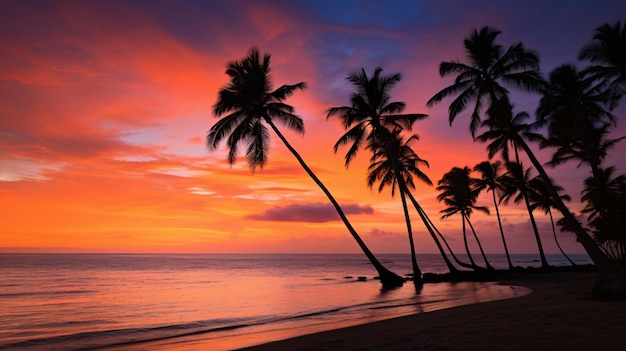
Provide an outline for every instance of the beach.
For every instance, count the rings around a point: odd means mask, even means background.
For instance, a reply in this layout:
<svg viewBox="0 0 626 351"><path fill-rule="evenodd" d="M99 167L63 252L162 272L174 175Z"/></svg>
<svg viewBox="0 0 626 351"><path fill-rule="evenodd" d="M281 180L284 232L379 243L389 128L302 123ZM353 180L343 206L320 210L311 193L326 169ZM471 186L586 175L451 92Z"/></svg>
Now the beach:
<svg viewBox="0 0 626 351"><path fill-rule="evenodd" d="M596 276L595 272L558 272L560 273L524 274L501 280L499 284L528 287L534 291L530 294L516 298L463 306L318 333L265 344L244 349L250 351L309 350L600 350L626 350L626 301L605 302L590 299L590 295ZM193 349L202 349L198 342Z"/></svg>

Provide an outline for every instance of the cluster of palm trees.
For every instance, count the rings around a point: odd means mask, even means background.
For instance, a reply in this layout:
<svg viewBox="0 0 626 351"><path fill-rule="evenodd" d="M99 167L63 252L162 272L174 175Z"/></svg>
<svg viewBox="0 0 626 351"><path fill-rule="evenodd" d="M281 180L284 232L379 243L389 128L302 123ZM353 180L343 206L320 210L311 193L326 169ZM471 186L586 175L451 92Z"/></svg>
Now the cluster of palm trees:
<svg viewBox="0 0 626 351"><path fill-rule="evenodd" d="M499 216L498 203L525 201L533 225L543 265L548 266L532 214L539 208L552 216L552 208L564 216L559 222L563 229L574 232L598 268L604 272L616 272L624 268L615 264L626 259L625 242L626 176L614 176L614 168L602 165L607 153L621 138L609 140L608 136L617 121L611 113L626 91L626 60L625 56L626 27L618 23L597 28L592 42L581 49L580 58L593 64L580 72L570 65L564 65L554 70L547 81L541 76L538 54L518 42L506 48L495 42L500 32L488 26L474 31L464 41L467 62L453 61L440 63L440 76L454 76L454 83L435 94L426 105L431 106L453 96L449 109L449 124L467 109L471 109L470 130L473 139L487 143L488 159L501 158L493 162L486 161L473 167L481 178L471 178L472 169L455 167L438 182L439 200L447 204L443 217L461 213L464 229L466 221L479 242L469 218L473 210L488 212L487 208L474 205L479 193L484 190L491 191L507 256L508 251ZM370 188L377 184L379 192L389 186L392 196L398 193L402 203L411 250L415 285L421 284L421 272L415 256L409 201L436 244L451 273L458 272L448 255L461 267L482 269L467 251L470 264L460 261L413 195L416 180L433 184L420 167L429 165L410 146L419 138L410 132L413 123L428 117L423 114L404 114L405 103L391 100L390 91L401 79L401 74L383 75L380 67L370 77L363 68L347 78L354 88L349 105L329 108L326 117L339 119L346 130L333 147L336 153L344 145L348 149L345 156L346 168L361 148L372 155L367 177ZM229 150L228 161L234 163L241 143L246 146L245 154L251 168L263 167L267 161L269 128L277 135L335 207L346 227L377 270L384 286L401 286L404 279L386 269L371 252L349 222L336 200L277 128L275 121L297 132L304 132L303 120L283 101L296 91L305 89L305 83L282 86L274 90L269 73L270 55L260 55L255 47L242 60L229 63L226 72L231 81L220 90L213 114L223 116L209 131L206 143L214 150L224 139ZM587 229L563 203L570 198L559 193L563 189L556 186L530 148L528 142L539 142L540 147L556 149L548 165L554 166L573 159L590 166L592 175L586 180L582 199L587 205L582 212L588 215ZM531 116L525 112L516 112L510 98L509 88L542 95L534 123L525 123ZM532 164L532 168L524 166L520 150ZM492 268L480 247L486 269ZM532 169L539 175L531 177Z"/></svg>

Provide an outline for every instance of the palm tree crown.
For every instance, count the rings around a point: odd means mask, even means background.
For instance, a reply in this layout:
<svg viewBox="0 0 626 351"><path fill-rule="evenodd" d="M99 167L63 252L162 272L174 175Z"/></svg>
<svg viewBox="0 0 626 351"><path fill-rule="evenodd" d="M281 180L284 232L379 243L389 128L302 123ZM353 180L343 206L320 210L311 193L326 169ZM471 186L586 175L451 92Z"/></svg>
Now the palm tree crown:
<svg viewBox="0 0 626 351"><path fill-rule="evenodd" d="M475 101L471 116L470 129L473 137L480 124L481 120L480 114L485 102L487 107L499 101L508 101L508 91L503 84L509 85L525 91L536 92L542 90L543 82L539 70L539 56L533 51L527 50L522 43L516 43L505 50L502 46L496 43L496 38L502 32L490 27L484 27L479 30L474 30L470 36L464 40L464 44L467 57L467 63L462 63L457 61L441 62L439 72L441 77L456 75L455 83L443 89L430 98L426 105L431 106L442 101L446 97L457 95L449 107L449 121L451 125L457 115L467 108L470 102Z"/></svg>
<svg viewBox="0 0 626 351"><path fill-rule="evenodd" d="M376 181L381 181L378 190L380 193L387 185L391 186L392 196L395 194L395 190L398 186L398 177L396 176L395 165L397 164L401 173L401 177L408 188L416 188L413 179L415 177L429 185L433 184L429 178L418 166L423 165L428 166L428 162L420 158L411 147L411 143L418 140L418 135L413 135L405 140L401 137L399 129L396 129L387 136L392 139L387 143L392 150L377 147L371 158L371 163L368 169L369 173L368 178L368 184L371 188Z"/></svg>
<svg viewBox="0 0 626 351"><path fill-rule="evenodd" d="M272 90L270 71L270 55L266 54L261 58L257 48L252 48L247 56L242 61L229 62L226 73L230 78L230 82L219 91L218 100L214 106L214 115L219 116L230 113L218 121L210 130L207 136L207 144L210 149L215 149L223 139L227 138L226 144L229 148L228 161L234 163L238 154L240 142L246 144L246 156L251 169L261 168L267 163L269 146L269 132L264 123L271 119L281 123L287 127L298 132L304 133L304 124L302 119L294 113L294 108L282 101L298 90L302 90L307 86L302 82L292 85L283 85L276 90Z"/></svg>
<svg viewBox="0 0 626 351"><path fill-rule="evenodd" d="M443 177L438 183L436 190L441 193L437 196L438 201L443 201L448 207L441 211L443 214L442 218L446 218L454 214L459 213L468 218L475 209L488 214L489 212L487 208L483 206L475 206L480 190L473 186L470 177L471 170L467 167L462 168L454 167L447 173Z"/></svg>
<svg viewBox="0 0 626 351"><path fill-rule="evenodd" d="M334 107L327 110L327 118L338 117L347 131L334 145L334 151L337 152L339 147L346 144L352 144L345 157L345 164L348 165L362 145L369 138L374 138L376 133L383 132L381 128L394 129L411 129L412 124L416 121L426 118L426 114L400 114L406 106L404 102L391 102L389 92L401 79L401 74L394 74L390 76L381 75L382 68L376 68L373 76L369 78L364 69L356 73L351 74L346 78L356 90L351 95L351 106ZM374 146L375 144L370 141L367 145Z"/></svg>
<svg viewBox="0 0 626 351"><path fill-rule="evenodd" d="M616 102L626 91L626 22L622 24L621 21L617 21L614 25L604 24L597 28L594 33L593 40L582 48L579 54L579 59L584 60L588 60L596 64L590 68L598 79L603 80L608 85L612 102Z"/></svg>

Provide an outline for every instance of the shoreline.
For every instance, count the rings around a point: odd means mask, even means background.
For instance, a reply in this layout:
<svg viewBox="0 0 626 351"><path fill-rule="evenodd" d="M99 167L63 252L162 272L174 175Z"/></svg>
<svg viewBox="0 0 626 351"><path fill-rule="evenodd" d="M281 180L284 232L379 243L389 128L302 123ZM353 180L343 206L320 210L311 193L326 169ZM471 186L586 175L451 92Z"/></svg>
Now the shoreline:
<svg viewBox="0 0 626 351"><path fill-rule="evenodd" d="M500 349L515 350L587 349L622 350L626 348L623 323L626 318L626 301L599 301L591 299L591 290L597 276L596 272L547 272L527 274L513 274L501 278L498 283L503 285L520 286L531 289L532 293L521 297L475 304L401 317L301 336L240 349L247 351L316 350L496 350Z"/></svg>

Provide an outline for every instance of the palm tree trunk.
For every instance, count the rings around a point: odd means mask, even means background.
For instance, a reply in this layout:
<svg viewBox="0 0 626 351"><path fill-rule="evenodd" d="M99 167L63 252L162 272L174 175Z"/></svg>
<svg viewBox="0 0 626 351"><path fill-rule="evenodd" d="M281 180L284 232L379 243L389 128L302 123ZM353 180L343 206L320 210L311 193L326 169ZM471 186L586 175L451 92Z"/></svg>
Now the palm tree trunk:
<svg viewBox="0 0 626 351"><path fill-rule="evenodd" d="M422 273L419 267L417 262L414 243L412 230L411 226L411 222L406 201L402 184L399 188L402 202L405 219L406 223L410 246L412 263L414 284L417 286L422 286L423 284Z"/></svg>
<svg viewBox="0 0 626 351"><path fill-rule="evenodd" d="M538 247L539 252L542 265L541 266L546 269L549 268L549 263L547 262L540 237L534 216L530 206L529 200L527 198L525 189L520 189L524 198L527 209L531 222L534 233Z"/></svg>
<svg viewBox="0 0 626 351"><path fill-rule="evenodd" d="M561 213L564 217L569 227L573 229L578 241L584 248L586 252L595 264L599 274L592 292L594 298L607 300L614 299L626 299L626 276L624 272L620 270L617 264L609 259L609 257L601 250L599 246L576 219L563 202L544 169L524 140L518 135L518 143L526 153L547 186L550 193L555 202L555 206Z"/></svg>
<svg viewBox="0 0 626 351"><path fill-rule="evenodd" d="M484 260L486 265L487 269L494 270L494 269L490 264L487 258L480 241L478 238L474 228L469 219L469 217L466 218L468 224L470 227L474 237L479 247L479 249Z"/></svg>
<svg viewBox="0 0 626 351"><path fill-rule="evenodd" d="M570 262L572 266L576 266L576 264L566 255L559 242L557 238L554 222L551 212L550 208L548 208L548 213L550 217L552 229L554 237L556 244L560 251L566 259Z"/></svg>
<svg viewBox="0 0 626 351"><path fill-rule="evenodd" d="M312 171L297 152L290 144L279 130L274 124L271 119L266 117L265 120L268 124L298 161L305 171L321 189L333 205L349 232L357 242L359 246L375 268L379 275L381 283L386 287L395 287L402 286L404 282L403 278L385 268L376 258L363 241L348 220L340 206L329 191L319 179Z"/></svg>
<svg viewBox="0 0 626 351"><path fill-rule="evenodd" d="M537 228L527 195L525 185L523 185L520 189L526 205L529 215L533 229L539 252L542 265L542 268L549 269L549 265L545 256L541 240L540 235ZM516 159L517 164L519 164L523 175L524 169L519 157L519 152L518 154L517 146L515 141L513 141L513 145L515 153Z"/></svg>
<svg viewBox="0 0 626 351"><path fill-rule="evenodd" d="M495 194L495 190L492 189L493 200L495 209L496 210L497 218L501 235L509 268L509 270L513 270L514 268L510 256L504 234L498 207Z"/></svg>
<svg viewBox="0 0 626 351"><path fill-rule="evenodd" d="M469 249L466 232L465 219L465 217L462 213L462 227L463 233L464 247L465 245L466 252L471 263L474 267L478 267L472 257Z"/></svg>
<svg viewBox="0 0 626 351"><path fill-rule="evenodd" d="M451 263L446 254L441 244L436 235L435 231L437 232L446 246L448 250L453 258L461 267L470 268L475 268L470 265L459 260L453 252L447 241L443 236L437 229L413 196L411 192L406 192L413 205L426 227L429 233L435 242L451 274L452 273L456 273L460 271Z"/></svg>
<svg viewBox="0 0 626 351"><path fill-rule="evenodd" d="M517 144L523 149L546 185L555 203L555 207L560 211L566 220L568 225L573 229L577 239L585 249L596 266L601 270L613 270L615 266L589 234L585 230L565 205L558 194L545 170L532 151L523 139L518 136Z"/></svg>

